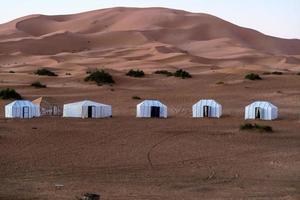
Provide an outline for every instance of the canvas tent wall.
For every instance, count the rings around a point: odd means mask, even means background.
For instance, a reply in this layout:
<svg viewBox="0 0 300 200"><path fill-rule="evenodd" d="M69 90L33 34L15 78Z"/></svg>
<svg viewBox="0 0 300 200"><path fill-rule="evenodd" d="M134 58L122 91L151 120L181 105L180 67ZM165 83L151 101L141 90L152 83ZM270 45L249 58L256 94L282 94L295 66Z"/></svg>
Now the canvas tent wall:
<svg viewBox="0 0 300 200"><path fill-rule="evenodd" d="M111 106L87 100L84 101L76 102L75 103L65 104L63 108L63 117L67 117L86 118L102 118L111 117L112 115L112 108Z"/></svg>
<svg viewBox="0 0 300 200"><path fill-rule="evenodd" d="M147 118L167 118L167 106L163 104L159 101L155 100L146 100L137 105L137 110L136 117Z"/></svg>
<svg viewBox="0 0 300 200"><path fill-rule="evenodd" d="M214 100L208 99L210 100L201 100L197 102L197 103L193 105L192 109L193 113L192 114L194 118L201 118L205 117L220 118L222 115L222 107L219 103Z"/></svg>
<svg viewBox="0 0 300 200"><path fill-rule="evenodd" d="M29 101L25 100L17 100L5 106L5 117L8 118L28 118L39 117L40 115L40 109L38 105L36 105Z"/></svg>
<svg viewBox="0 0 300 200"><path fill-rule="evenodd" d="M270 102L262 101L257 101L245 107L245 119L254 119L269 120L273 120L278 118L278 108L271 103Z"/></svg>
<svg viewBox="0 0 300 200"><path fill-rule="evenodd" d="M62 105L59 104L54 98L48 97L41 97L31 102L33 103L40 106L40 112L41 116L61 116L63 110Z"/></svg>

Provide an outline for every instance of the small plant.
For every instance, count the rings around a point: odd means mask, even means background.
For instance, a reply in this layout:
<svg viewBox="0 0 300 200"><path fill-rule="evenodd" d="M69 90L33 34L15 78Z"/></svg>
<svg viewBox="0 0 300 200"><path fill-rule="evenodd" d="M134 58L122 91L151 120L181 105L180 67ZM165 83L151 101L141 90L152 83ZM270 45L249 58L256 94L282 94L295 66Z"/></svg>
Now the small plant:
<svg viewBox="0 0 300 200"><path fill-rule="evenodd" d="M48 69L44 68L40 69L38 69L35 73L36 75L45 76L58 76L58 75Z"/></svg>
<svg viewBox="0 0 300 200"><path fill-rule="evenodd" d="M137 96L132 96L132 99L135 100L141 100L141 97Z"/></svg>
<svg viewBox="0 0 300 200"><path fill-rule="evenodd" d="M90 73L84 80L87 81L93 81L97 83L97 85L107 84L111 84L115 83L115 82L112 77L109 73L104 71L105 70L97 70L95 71Z"/></svg>
<svg viewBox="0 0 300 200"><path fill-rule="evenodd" d="M153 72L156 74L162 74L167 76L171 76L180 77L183 79L187 78L191 78L193 77L189 74L190 73L181 69L178 70L174 73L170 72L166 70L160 70Z"/></svg>
<svg viewBox="0 0 300 200"><path fill-rule="evenodd" d="M79 200L100 200L100 195L99 194L91 193L86 193L82 196L84 197L79 198L81 197L75 197Z"/></svg>
<svg viewBox="0 0 300 200"><path fill-rule="evenodd" d="M275 71L270 74L277 75L282 75L284 73L277 71Z"/></svg>
<svg viewBox="0 0 300 200"><path fill-rule="evenodd" d="M145 75L145 73L141 70L135 70L131 69L130 71L126 73L127 76L136 77L144 77Z"/></svg>
<svg viewBox="0 0 300 200"><path fill-rule="evenodd" d="M15 71L11 71L13 70L9 71L9 73L15 73Z"/></svg>
<svg viewBox="0 0 300 200"><path fill-rule="evenodd" d="M263 72L263 75L271 75L273 73L269 72Z"/></svg>
<svg viewBox="0 0 300 200"><path fill-rule="evenodd" d="M189 74L190 73L181 69L180 69L178 70L174 73L175 78L176 77L181 77L183 79L187 78L191 78L193 77Z"/></svg>
<svg viewBox="0 0 300 200"><path fill-rule="evenodd" d="M246 123L240 126L240 130L251 130L255 127L250 123Z"/></svg>
<svg viewBox="0 0 300 200"><path fill-rule="evenodd" d="M220 81L215 84L220 85L226 84L222 81Z"/></svg>
<svg viewBox="0 0 300 200"><path fill-rule="evenodd" d="M36 88L46 88L47 86L38 81L34 82L30 85Z"/></svg>
<svg viewBox="0 0 300 200"><path fill-rule="evenodd" d="M20 100L22 99L21 95L14 90L15 89L5 88L7 89L2 89L0 92L0 99L13 99Z"/></svg>
<svg viewBox="0 0 300 200"><path fill-rule="evenodd" d="M272 72L264 72L263 75L282 75L283 73L284 72L274 71Z"/></svg>
<svg viewBox="0 0 300 200"><path fill-rule="evenodd" d="M249 73L251 74L247 74L245 77L245 79L254 80L262 80L262 79L259 75L254 73Z"/></svg>
<svg viewBox="0 0 300 200"><path fill-rule="evenodd" d="M160 74L168 76L173 76L173 73L166 70L160 70L153 72L156 74Z"/></svg>
<svg viewBox="0 0 300 200"><path fill-rule="evenodd" d="M244 124L240 126L240 130L250 130L262 132L273 132L273 130L271 126L262 125L247 123Z"/></svg>
<svg viewBox="0 0 300 200"><path fill-rule="evenodd" d="M300 76L300 72L299 72L296 74Z"/></svg>
<svg viewBox="0 0 300 200"><path fill-rule="evenodd" d="M67 73L69 72L65 73L66 76L70 76L71 74L72 73Z"/></svg>
<svg viewBox="0 0 300 200"><path fill-rule="evenodd" d="M270 126L262 125L258 125L256 124L257 129L261 131L262 132L270 132L268 133L273 132L273 128Z"/></svg>

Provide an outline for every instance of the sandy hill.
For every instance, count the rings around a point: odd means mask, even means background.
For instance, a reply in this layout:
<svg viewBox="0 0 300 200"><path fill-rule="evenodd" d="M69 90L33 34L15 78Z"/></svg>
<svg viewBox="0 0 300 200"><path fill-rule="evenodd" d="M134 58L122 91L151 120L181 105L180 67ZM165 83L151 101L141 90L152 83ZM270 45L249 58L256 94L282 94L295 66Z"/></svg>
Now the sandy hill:
<svg viewBox="0 0 300 200"><path fill-rule="evenodd" d="M300 40L294 39L281 39L265 35L254 30L240 27L213 16L206 14L191 13L183 11L161 8L112 8L71 15L54 16L36 15L24 17L5 24L0 25L0 66L6 66L18 68L22 71L27 66L37 66L42 65L50 67L62 68L75 66L79 67L100 66L105 66L109 68L122 69L137 67L141 68L180 67L216 66L223 67L238 67L246 65L254 65L259 67L284 68L294 69L300 62Z"/></svg>

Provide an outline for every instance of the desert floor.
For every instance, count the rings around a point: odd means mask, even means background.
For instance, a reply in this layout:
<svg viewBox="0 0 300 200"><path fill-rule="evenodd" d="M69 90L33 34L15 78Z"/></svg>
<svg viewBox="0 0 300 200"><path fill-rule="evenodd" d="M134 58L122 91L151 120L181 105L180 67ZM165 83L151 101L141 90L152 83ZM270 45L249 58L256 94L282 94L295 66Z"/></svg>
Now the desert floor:
<svg viewBox="0 0 300 200"><path fill-rule="evenodd" d="M246 71L240 70L225 73L208 70L199 71L190 69L194 78L185 80L148 73L145 78L130 78L125 76L126 71L111 71L117 83L113 86L99 86L81 81L85 74L67 77L40 77L27 73L8 74L4 72L0 73L1 87L13 87L24 96L31 100L43 95L55 97L61 104L86 99L113 105L113 119L67 119L56 117L47 117L30 120L12 120L4 119L4 105L10 101L0 101L1 112L0 127L0 199L28 200L39 199L75 199L86 192L98 192L103 200L151 200L166 199L175 200L192 199L300 199L300 117L300 77L288 71L282 76L264 75L261 81L244 81ZM271 122L257 121L256 123L273 126L274 133L245 132L239 130L239 126L244 123L243 115L244 107L254 100L269 100L279 107L280 119ZM136 95L148 99L158 99L167 105L170 117L166 119L135 119L135 107L141 101L131 99ZM220 119L191 119L191 106L201 98L213 98L223 105L224 116ZM28 84L37 79L48 85L46 89L32 89ZM54 188L58 184L63 184L63 188ZM221 80L226 84L215 84Z"/></svg>

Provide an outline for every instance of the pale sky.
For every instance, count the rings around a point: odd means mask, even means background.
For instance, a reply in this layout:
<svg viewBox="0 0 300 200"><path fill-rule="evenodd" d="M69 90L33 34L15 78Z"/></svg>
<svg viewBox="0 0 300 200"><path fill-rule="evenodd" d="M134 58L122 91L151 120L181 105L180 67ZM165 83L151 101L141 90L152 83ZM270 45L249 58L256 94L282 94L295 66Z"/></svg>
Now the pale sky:
<svg viewBox="0 0 300 200"><path fill-rule="evenodd" d="M4 23L12 20L16 18L31 14L44 14L51 15L77 13L80 12L118 6L131 7L165 7L201 13L206 13L214 15L238 25L249 28L255 29L266 34L278 37L287 38L296 38L300 39L300 0L179 0L114 0L31 0L2 0L0 8L0 23Z"/></svg>

